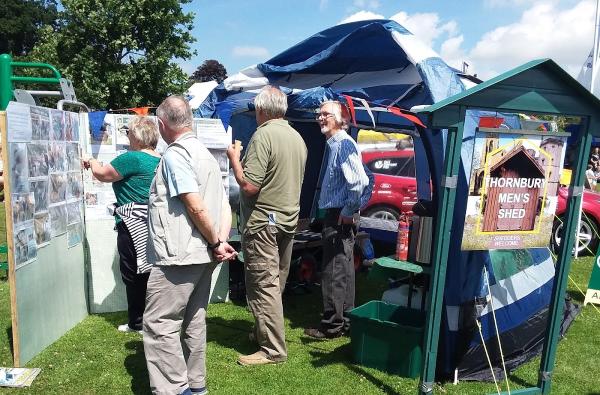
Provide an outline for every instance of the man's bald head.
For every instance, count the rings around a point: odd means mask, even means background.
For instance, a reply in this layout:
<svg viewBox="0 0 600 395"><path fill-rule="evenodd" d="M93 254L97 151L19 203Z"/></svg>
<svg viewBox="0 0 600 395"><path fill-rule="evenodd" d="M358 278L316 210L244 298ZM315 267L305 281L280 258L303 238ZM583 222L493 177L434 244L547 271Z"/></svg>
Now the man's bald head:
<svg viewBox="0 0 600 395"><path fill-rule="evenodd" d="M173 95L166 98L159 106L156 111L157 117L170 129L177 132L188 131L192 130L193 122L193 116L191 108L187 100L183 96L177 95Z"/></svg>

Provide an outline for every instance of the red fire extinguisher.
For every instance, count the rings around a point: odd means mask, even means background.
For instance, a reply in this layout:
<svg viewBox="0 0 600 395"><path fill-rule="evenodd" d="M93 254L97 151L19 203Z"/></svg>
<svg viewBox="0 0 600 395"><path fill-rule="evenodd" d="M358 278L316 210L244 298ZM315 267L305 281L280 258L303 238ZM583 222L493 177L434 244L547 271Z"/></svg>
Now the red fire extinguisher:
<svg viewBox="0 0 600 395"><path fill-rule="evenodd" d="M402 214L399 221L398 228L397 242L396 255L396 259L402 261L406 261L408 258L409 229L408 218L403 214Z"/></svg>

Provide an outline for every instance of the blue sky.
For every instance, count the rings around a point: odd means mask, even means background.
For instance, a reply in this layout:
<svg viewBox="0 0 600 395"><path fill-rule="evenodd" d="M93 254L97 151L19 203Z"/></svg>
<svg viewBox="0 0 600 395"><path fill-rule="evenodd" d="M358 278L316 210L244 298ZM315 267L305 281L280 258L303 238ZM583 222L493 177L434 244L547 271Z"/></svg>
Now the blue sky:
<svg viewBox="0 0 600 395"><path fill-rule="evenodd" d="M393 19L397 21L430 46L449 64L459 68L464 60L469 64L469 71L486 79L532 59L546 57L552 58L573 75L577 75L592 46L596 0L462 0L298 0L294 1L278 0L194 0L184 8L196 13L193 33L197 41L192 45L198 54L191 60L180 62L184 70L190 73L206 59L216 59L225 65L230 76L246 66L265 61L306 38L322 30L348 20L380 18Z"/></svg>

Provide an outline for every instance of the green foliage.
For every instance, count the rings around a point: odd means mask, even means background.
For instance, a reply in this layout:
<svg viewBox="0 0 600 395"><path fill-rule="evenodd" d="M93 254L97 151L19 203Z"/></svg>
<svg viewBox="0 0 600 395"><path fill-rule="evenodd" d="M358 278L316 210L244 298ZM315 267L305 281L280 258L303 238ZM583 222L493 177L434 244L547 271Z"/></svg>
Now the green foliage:
<svg viewBox="0 0 600 395"><path fill-rule="evenodd" d="M39 30L45 26L52 28L56 27L57 19L58 15L56 5L56 0L2 0L0 3L0 53L6 53L10 54L14 57L28 54L39 39Z"/></svg>
<svg viewBox="0 0 600 395"><path fill-rule="evenodd" d="M111 109L159 104L166 95L183 92L188 77L173 60L190 58L193 54L189 46L194 40L191 34L193 13L184 13L180 6L192 0L138 0L134 1L108 0L100 2L93 0L62 0L63 10L60 15L60 26L57 31L47 28L42 29L41 41L34 49L28 60L50 63L60 70L62 74L73 81L78 99L94 108Z"/></svg>
<svg viewBox="0 0 600 395"><path fill-rule="evenodd" d="M227 78L227 72L225 67L219 61L212 59L204 61L202 65L198 67L190 78L196 82L201 82L216 81L220 83Z"/></svg>

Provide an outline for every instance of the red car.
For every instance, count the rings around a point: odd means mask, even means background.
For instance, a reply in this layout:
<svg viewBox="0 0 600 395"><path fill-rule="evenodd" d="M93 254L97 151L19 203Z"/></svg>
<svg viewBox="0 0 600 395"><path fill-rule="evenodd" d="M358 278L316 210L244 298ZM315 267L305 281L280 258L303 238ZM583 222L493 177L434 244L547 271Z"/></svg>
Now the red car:
<svg viewBox="0 0 600 395"><path fill-rule="evenodd" d="M579 241L577 247L577 253L582 255L595 254L598 246L599 239L598 232L600 221L600 194L592 191L586 190L583 195L582 212L579 233ZM556 215L558 217L555 221L553 229L552 244L556 251L561 238L563 213L564 214L566 210L566 200L568 196L568 188L559 188Z"/></svg>
<svg viewBox="0 0 600 395"><path fill-rule="evenodd" d="M374 173L375 181L372 195L367 205L363 210L365 216L382 219L398 220L401 213L411 213L412 207L417 201L417 187L415 175L415 162L413 150L405 149L404 150L382 151L365 151L361 153L363 163Z"/></svg>
<svg viewBox="0 0 600 395"><path fill-rule="evenodd" d="M411 213L412 207L417 201L417 190L415 174L414 150L374 151L362 151L362 162L374 173L375 183L372 196L367 205L363 210L365 216L382 219L398 220L401 213ZM578 254L595 254L600 240L598 233L600 226L600 193L586 191L583 195L583 206L578 247ZM557 249L562 229L562 217L566 208L567 188L559 188L556 215L552 236L552 246Z"/></svg>

